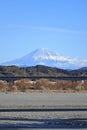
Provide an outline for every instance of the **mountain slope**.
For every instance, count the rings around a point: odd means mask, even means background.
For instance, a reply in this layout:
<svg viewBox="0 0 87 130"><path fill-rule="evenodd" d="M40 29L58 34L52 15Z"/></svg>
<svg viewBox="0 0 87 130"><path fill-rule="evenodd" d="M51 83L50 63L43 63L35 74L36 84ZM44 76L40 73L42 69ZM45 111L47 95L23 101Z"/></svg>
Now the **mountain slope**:
<svg viewBox="0 0 87 130"><path fill-rule="evenodd" d="M25 56L15 60L4 63L1 65L9 65L24 66L31 66L40 65L44 65L52 67L56 67L66 69L76 69L81 67L85 67L83 66L87 65L87 61L86 60L82 61L76 59L72 59L62 56L61 56L54 52L47 50L49 49L43 48L39 48L41 49L35 49L37 50L33 51L30 53L26 55Z"/></svg>
<svg viewBox="0 0 87 130"><path fill-rule="evenodd" d="M23 77L32 76L87 76L87 70L83 71L85 70L78 70L80 69L76 70L70 70L72 71L68 70L70 71L66 70L53 67L50 67L42 65L36 65L38 66L29 67L25 67L11 66L0 66L0 77L8 77L13 76L11 77L18 76L25 76Z"/></svg>
<svg viewBox="0 0 87 130"><path fill-rule="evenodd" d="M36 65L38 66L29 67L25 67L11 66L0 66L0 77L5 77L8 76L6 77L13 76L69 76L70 72L67 71L62 69L51 67L46 66L42 65Z"/></svg>

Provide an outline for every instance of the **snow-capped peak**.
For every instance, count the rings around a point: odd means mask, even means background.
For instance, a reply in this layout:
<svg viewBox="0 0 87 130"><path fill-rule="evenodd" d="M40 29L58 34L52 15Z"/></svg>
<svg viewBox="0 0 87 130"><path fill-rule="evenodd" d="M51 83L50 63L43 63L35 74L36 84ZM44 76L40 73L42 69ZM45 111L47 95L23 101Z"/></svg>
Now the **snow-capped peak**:
<svg viewBox="0 0 87 130"><path fill-rule="evenodd" d="M79 60L75 58L73 58L73 59L62 56L52 51L50 51L46 48L40 48L38 49L37 49L31 52L23 57L20 58L9 62L4 63L1 65L10 65L25 66L31 66L40 65L44 65L48 66L61 68L66 69L74 69L87 66L87 60Z"/></svg>
<svg viewBox="0 0 87 130"><path fill-rule="evenodd" d="M59 55L58 54L48 50L47 48L40 48L32 52L34 60L35 59L36 60L41 59L43 59L46 60L44 59L49 60L55 60L53 61L62 60L67 60L67 58Z"/></svg>

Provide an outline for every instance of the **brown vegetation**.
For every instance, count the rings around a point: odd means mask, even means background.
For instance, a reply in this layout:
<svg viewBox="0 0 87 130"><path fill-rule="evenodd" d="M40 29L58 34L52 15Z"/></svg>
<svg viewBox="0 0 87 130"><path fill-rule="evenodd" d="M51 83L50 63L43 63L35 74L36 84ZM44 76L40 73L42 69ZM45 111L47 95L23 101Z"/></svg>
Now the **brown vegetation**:
<svg viewBox="0 0 87 130"><path fill-rule="evenodd" d="M13 82L0 81L0 91L3 92L24 92L39 91L47 91L51 92L49 91L62 92L82 92L82 91L86 92L87 90L87 80L83 81L72 81L58 80L54 82L50 81L47 79L40 79L35 81L31 81L31 80L24 78L26 79L17 80Z"/></svg>
<svg viewBox="0 0 87 130"><path fill-rule="evenodd" d="M0 90L1 92L5 92L8 91L8 83L5 81L0 80Z"/></svg>

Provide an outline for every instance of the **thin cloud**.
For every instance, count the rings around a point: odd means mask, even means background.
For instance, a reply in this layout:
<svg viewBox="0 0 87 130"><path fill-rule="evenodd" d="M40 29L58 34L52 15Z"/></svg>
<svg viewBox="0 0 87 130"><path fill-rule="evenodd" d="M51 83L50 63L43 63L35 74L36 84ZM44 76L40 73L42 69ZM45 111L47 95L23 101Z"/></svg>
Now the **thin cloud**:
<svg viewBox="0 0 87 130"><path fill-rule="evenodd" d="M43 31L56 32L69 33L87 33L87 32L80 31L78 30L74 30L63 28L50 27L40 26L35 26L23 25L9 24L5 25L1 25L0 28L9 28L13 29L11 28L15 29L13 28L18 29L25 29L38 30Z"/></svg>
<svg viewBox="0 0 87 130"><path fill-rule="evenodd" d="M72 33L79 33L79 31L66 29L64 28L60 28L48 27L32 27L30 28L40 30L44 31L57 32Z"/></svg>

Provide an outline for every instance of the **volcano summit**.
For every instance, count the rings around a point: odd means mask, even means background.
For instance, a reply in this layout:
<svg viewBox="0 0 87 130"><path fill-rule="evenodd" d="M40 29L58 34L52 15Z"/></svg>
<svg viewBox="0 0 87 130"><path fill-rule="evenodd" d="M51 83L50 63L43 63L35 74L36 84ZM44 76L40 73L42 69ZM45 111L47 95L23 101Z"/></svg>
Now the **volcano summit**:
<svg viewBox="0 0 87 130"><path fill-rule="evenodd" d="M73 58L73 59L62 56L54 52L50 51L46 48L41 48L37 49L22 57L18 59L11 61L3 63L2 65L9 65L7 66L13 65L25 67L30 66L40 65L44 65L52 67L56 67L66 69L76 69L78 68L87 66L87 60L80 60Z"/></svg>

